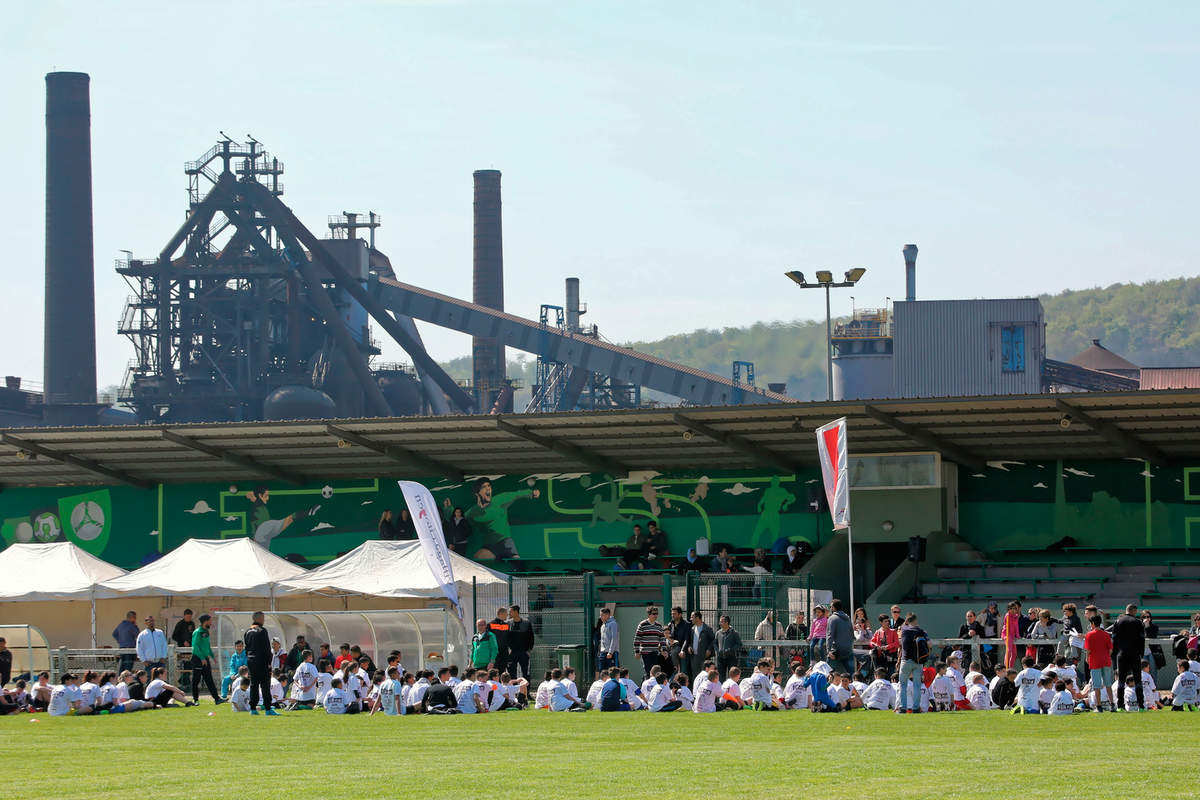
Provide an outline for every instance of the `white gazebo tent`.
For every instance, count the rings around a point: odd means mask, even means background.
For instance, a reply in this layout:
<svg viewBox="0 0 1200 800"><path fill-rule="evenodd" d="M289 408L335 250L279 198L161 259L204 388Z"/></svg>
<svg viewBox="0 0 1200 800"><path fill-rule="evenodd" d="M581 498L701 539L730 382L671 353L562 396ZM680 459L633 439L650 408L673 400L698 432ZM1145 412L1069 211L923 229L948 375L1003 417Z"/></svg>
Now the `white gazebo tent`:
<svg viewBox="0 0 1200 800"><path fill-rule="evenodd" d="M38 601L89 600L91 607L91 646L96 647L96 599L115 597L115 593L100 586L101 582L126 576L126 571L92 555L71 542L53 543L14 543L0 553L0 600L34 602Z"/></svg>
<svg viewBox="0 0 1200 800"><path fill-rule="evenodd" d="M283 590L291 592L317 592L325 594L354 594L393 598L415 598L438 599L444 596L440 585L430 569L419 540L397 541L369 540L353 550L299 577L282 582ZM449 553L461 606L466 614L471 612L472 590L504 601L508 595L508 576L454 553Z"/></svg>
<svg viewBox="0 0 1200 800"><path fill-rule="evenodd" d="M248 537L222 540L191 539L161 558L137 570L103 584L103 589L125 596L181 595L187 596L266 597L271 599L272 604L282 582L304 575L304 569L275 555Z"/></svg>

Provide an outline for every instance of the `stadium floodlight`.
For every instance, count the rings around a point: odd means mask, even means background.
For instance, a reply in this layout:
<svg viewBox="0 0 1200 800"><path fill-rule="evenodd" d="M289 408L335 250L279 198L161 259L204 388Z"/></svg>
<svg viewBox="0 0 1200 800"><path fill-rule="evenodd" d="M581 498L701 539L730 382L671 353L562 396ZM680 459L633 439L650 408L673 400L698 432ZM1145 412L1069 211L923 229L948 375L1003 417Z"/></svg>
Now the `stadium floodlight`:
<svg viewBox="0 0 1200 800"><path fill-rule="evenodd" d="M824 289L826 294L827 350L827 399L833 401L832 360L832 331L830 297L830 288L852 287L865 275L866 269L860 267L845 270L845 282L835 283L832 270L816 270L816 283L809 283L802 272L795 270L785 272L786 276L801 288L810 289Z"/></svg>

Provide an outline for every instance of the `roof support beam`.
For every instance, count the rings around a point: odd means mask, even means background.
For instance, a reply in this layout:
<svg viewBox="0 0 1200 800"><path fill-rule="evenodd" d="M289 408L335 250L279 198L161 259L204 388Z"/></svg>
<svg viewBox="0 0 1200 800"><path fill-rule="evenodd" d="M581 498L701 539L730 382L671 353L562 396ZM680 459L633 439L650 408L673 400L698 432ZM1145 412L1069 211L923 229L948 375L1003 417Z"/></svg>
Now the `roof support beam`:
<svg viewBox="0 0 1200 800"><path fill-rule="evenodd" d="M305 476L280 467L261 462L256 459L229 451L174 432L164 428L159 431L162 439L192 450L218 458L230 464L270 477L299 485L308 481Z"/></svg>
<svg viewBox="0 0 1200 800"><path fill-rule="evenodd" d="M497 427L502 431L526 440L546 449L602 472L607 473L615 477L624 477L628 475L628 467L615 460L574 444L538 434L522 426L515 425L498 416L495 419Z"/></svg>
<svg viewBox="0 0 1200 800"><path fill-rule="evenodd" d="M986 460L922 428L904 422L894 416L867 404L863 410L867 416L905 435L918 444L937 451L945 458L979 472L986 472Z"/></svg>
<svg viewBox="0 0 1200 800"><path fill-rule="evenodd" d="M675 423L693 432L698 433L731 449L749 456L759 463L790 473L796 472L800 465L796 462L769 448L758 445L742 436L718 429L698 420L677 413L672 416Z"/></svg>
<svg viewBox="0 0 1200 800"><path fill-rule="evenodd" d="M154 488L155 484L151 481L145 480L118 469L107 467L93 460L64 453L6 434L0 434L0 441L24 451L56 461L123 483L147 490Z"/></svg>
<svg viewBox="0 0 1200 800"><path fill-rule="evenodd" d="M430 474L435 474L452 480L461 482L464 478L462 470L451 464L435 459L401 446L376 440L334 425L326 425L326 432L342 441L368 449L386 456L410 469L415 468L428 470Z"/></svg>
<svg viewBox="0 0 1200 800"><path fill-rule="evenodd" d="M1055 400L1055 407L1073 421L1077 421L1085 425L1107 441L1121 449L1124 455L1140 458L1157 466L1166 466L1168 462L1167 456L1155 446L1145 442L1109 421L1094 417L1082 409L1061 400Z"/></svg>

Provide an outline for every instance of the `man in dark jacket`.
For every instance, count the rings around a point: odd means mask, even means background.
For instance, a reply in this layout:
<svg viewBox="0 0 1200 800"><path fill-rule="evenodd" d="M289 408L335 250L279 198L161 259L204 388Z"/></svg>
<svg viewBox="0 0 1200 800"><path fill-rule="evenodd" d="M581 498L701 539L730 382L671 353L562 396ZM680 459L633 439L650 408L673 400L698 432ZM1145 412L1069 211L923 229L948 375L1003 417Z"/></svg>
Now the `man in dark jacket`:
<svg viewBox="0 0 1200 800"><path fill-rule="evenodd" d="M196 626L193 620L193 611L189 608L184 610L182 618L178 621L170 637L177 647L190 647L192 636L195 630Z"/></svg>
<svg viewBox="0 0 1200 800"><path fill-rule="evenodd" d="M729 668L738 665L743 644L739 633L731 627L731 618L727 615L721 615L719 621L720 627L716 633L714 646L716 651L717 665L722 682L727 678Z"/></svg>
<svg viewBox="0 0 1200 800"><path fill-rule="evenodd" d="M311 649L308 644L304 635L298 635L295 643L287 655L286 660L286 665L290 675L304 660L303 653L307 650Z"/></svg>
<svg viewBox="0 0 1200 800"><path fill-rule="evenodd" d="M1112 628L1113 648L1117 678L1116 704L1118 709L1124 709L1124 689L1127 677L1135 677L1135 692L1139 711L1145 708L1145 704L1141 676L1141 662L1145 649L1145 629L1142 622L1137 618L1137 605L1131 604L1126 607L1126 612L1118 617Z"/></svg>
<svg viewBox="0 0 1200 800"><path fill-rule="evenodd" d="M271 638L264 626L264 613L257 610L252 616L252 626L242 635L251 684L249 701L251 714L256 715L258 702L261 696L266 715L278 715L271 706L270 682L271 678Z"/></svg>
<svg viewBox="0 0 1200 800"><path fill-rule="evenodd" d="M900 629L900 666L899 671L900 695L897 705L897 712L904 712L908 706L908 713L919 713L921 709L921 700L923 684L923 668L928 659L928 635L917 623L917 615L909 613Z"/></svg>
<svg viewBox="0 0 1200 800"><path fill-rule="evenodd" d="M689 676L697 676L705 661L714 655L715 634L711 626L705 624L701 613L697 611L691 615L691 628L685 648L681 651L681 655L687 657L690 663Z"/></svg>
<svg viewBox="0 0 1200 800"><path fill-rule="evenodd" d="M689 666L681 658L684 649L691 636L691 627L686 618L681 607L677 606L671 609L670 620L666 628L667 632L667 643L669 656L672 668L672 674L677 674Z"/></svg>
<svg viewBox="0 0 1200 800"><path fill-rule="evenodd" d="M508 635L509 663L507 669L512 679L518 678L518 666L521 670L520 675L528 680L530 676L529 667L530 654L534 646L534 634L531 622L522 618L519 605L512 605L508 610Z"/></svg>
<svg viewBox="0 0 1200 800"><path fill-rule="evenodd" d="M848 675L853 675L855 671L855 663L853 651L854 638L853 627L849 617L842 608L842 601L838 599L833 599L830 605L831 611L827 626L827 648L829 652L828 662L831 666Z"/></svg>
<svg viewBox="0 0 1200 800"><path fill-rule="evenodd" d="M506 669L510 659L508 607L501 607L497 609L496 616L488 624L488 628L495 636L497 644L497 653L495 661L498 668L502 670Z"/></svg>

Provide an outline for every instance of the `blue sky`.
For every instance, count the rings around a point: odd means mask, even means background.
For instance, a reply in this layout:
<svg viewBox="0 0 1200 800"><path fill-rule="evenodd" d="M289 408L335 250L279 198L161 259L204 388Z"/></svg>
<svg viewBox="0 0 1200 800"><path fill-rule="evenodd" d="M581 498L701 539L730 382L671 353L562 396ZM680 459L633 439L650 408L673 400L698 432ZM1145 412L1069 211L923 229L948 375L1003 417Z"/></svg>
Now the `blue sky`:
<svg viewBox="0 0 1200 800"><path fill-rule="evenodd" d="M378 242L405 280L452 295L470 296L472 170L503 170L507 309L533 317L542 302L561 303L563 277L579 276L592 321L613 341L653 338L690 329L823 316L820 293L796 291L781 273L788 268L869 268L854 297L861 307L903 295L902 244L919 243L919 298L1011 296L1195 274L1198 115L1195 84L1200 71L1200 6L1189 3L833 4L636 2L433 2L26 4L0 56L5 123L0 138L8 162L0 202L7 243L5 339L4 373L40 379L45 73L58 68L91 73L100 383L117 382L133 349L113 332L127 289L110 267L122 248L153 255L179 225L187 203L182 163L206 151L221 129L238 138L249 132L287 163L285 201L319 234L329 213L374 210L384 216ZM431 351L442 359L469 352L464 337L423 327ZM849 311L849 292L836 300L835 314Z"/></svg>

